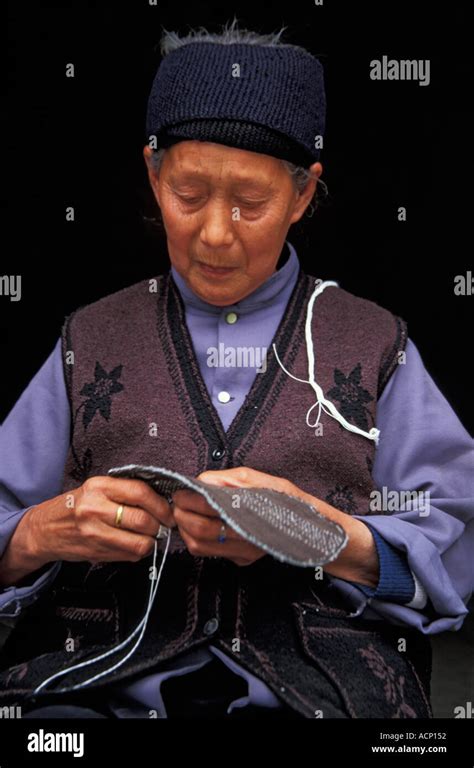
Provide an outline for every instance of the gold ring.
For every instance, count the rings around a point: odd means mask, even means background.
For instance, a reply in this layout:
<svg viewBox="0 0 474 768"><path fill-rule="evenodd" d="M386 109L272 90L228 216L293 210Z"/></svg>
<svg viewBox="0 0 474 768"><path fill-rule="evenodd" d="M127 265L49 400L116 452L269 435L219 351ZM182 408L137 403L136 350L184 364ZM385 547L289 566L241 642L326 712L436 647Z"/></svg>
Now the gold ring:
<svg viewBox="0 0 474 768"><path fill-rule="evenodd" d="M116 526L121 526L124 508L124 506L123 505L119 505L116 512L115 523Z"/></svg>

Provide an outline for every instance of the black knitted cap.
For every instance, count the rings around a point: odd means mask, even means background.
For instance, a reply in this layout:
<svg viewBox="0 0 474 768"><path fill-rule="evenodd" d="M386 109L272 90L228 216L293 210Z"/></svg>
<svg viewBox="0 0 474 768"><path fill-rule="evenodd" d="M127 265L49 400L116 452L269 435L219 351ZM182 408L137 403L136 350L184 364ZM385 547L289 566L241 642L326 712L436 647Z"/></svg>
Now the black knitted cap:
<svg viewBox="0 0 474 768"><path fill-rule="evenodd" d="M322 66L318 60L302 48L289 45L274 46L237 43L229 44L197 42L186 44L168 54L162 62L155 77L149 98L146 124L147 140L156 135L157 147L166 147L183 140L209 141L271 155L307 167L319 159L319 149L315 145L317 138L323 135L325 123L325 96Z"/></svg>

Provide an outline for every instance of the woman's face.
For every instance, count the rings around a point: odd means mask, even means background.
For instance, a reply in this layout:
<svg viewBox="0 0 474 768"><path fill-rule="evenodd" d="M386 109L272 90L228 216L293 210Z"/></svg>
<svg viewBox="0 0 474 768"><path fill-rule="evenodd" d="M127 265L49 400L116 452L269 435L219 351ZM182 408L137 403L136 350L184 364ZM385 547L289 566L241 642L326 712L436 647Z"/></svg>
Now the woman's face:
<svg viewBox="0 0 474 768"><path fill-rule="evenodd" d="M151 149L145 146L144 155L148 166L150 182L162 214L171 263L195 294L210 304L224 306L238 302L258 288L274 271L290 226L301 218L314 193L316 181L311 180L302 194L297 192L291 177L280 160L270 156L208 142L182 141L169 148L165 153L158 177L150 163ZM319 177L323 167L316 162L310 169Z"/></svg>

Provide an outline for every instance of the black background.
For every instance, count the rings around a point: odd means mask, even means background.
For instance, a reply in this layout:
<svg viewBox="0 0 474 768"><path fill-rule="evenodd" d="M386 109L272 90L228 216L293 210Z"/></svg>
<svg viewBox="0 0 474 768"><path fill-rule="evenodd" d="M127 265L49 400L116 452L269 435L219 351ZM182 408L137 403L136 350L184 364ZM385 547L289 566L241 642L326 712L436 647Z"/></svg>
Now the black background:
<svg viewBox="0 0 474 768"><path fill-rule="evenodd" d="M236 15L241 26L268 33L287 25L284 41L302 45L320 57L325 69L328 110L325 144L321 158L331 200L299 229L291 228L289 238L296 247L305 270L320 277L338 280L343 288L375 301L408 320L410 338L417 344L427 368L468 429L474 433L474 413L471 405L472 311L474 296L454 296L454 277L472 268L470 188L472 183L471 68L472 46L468 40L469 25L461 3L395 2L334 2L248 3L161 2L151 7L147 0L12 3L9 9L7 92L8 135L4 148L4 194L8 201L0 266L0 274L22 274L22 300L15 303L0 295L1 421L53 347L65 316L75 308L168 268L164 236L151 231L142 221L149 208L149 194L142 153L147 95L160 58L158 45L162 27L182 33L203 25L214 31ZM369 77L369 62L384 55L397 59L431 59L431 85L407 81L373 82ZM75 223L65 222L66 206L75 207ZM407 207L407 222L397 221L398 206ZM75 78L65 78L65 66L75 64Z"/></svg>

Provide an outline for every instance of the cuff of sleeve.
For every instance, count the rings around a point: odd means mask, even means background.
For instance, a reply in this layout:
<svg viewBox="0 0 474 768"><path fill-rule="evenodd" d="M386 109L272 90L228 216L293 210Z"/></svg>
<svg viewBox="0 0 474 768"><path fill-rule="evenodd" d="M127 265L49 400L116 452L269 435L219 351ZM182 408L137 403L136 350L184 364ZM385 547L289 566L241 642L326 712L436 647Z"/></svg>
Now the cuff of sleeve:
<svg viewBox="0 0 474 768"><path fill-rule="evenodd" d="M406 556L402 552L391 545L369 524L365 523L373 535L379 560L379 581L376 589L363 585L357 585L367 595L382 600L395 602L403 604L408 604L412 607L411 603L415 599L416 587L414 576L409 568Z"/></svg>
<svg viewBox="0 0 474 768"><path fill-rule="evenodd" d="M41 568L41 575L31 574L31 577L36 579L33 583L22 586L11 586L6 588L0 592L0 617L15 617L19 615L22 609L34 602L39 596L41 592L45 589L53 582L61 567L62 563L60 560L51 565L45 573Z"/></svg>
<svg viewBox="0 0 474 768"><path fill-rule="evenodd" d="M413 571L410 572L413 578L415 587L414 598L408 603L406 603L406 607L407 607L419 610L423 609L427 605L428 599L427 593L425 589Z"/></svg>
<svg viewBox="0 0 474 768"><path fill-rule="evenodd" d="M3 516L3 509L0 509L0 514L4 517L0 521L0 558L2 557L14 532L22 518L31 507L17 510L7 515Z"/></svg>

